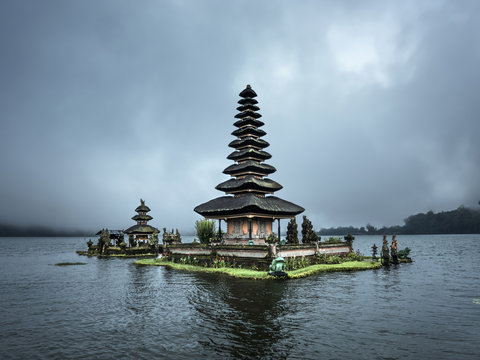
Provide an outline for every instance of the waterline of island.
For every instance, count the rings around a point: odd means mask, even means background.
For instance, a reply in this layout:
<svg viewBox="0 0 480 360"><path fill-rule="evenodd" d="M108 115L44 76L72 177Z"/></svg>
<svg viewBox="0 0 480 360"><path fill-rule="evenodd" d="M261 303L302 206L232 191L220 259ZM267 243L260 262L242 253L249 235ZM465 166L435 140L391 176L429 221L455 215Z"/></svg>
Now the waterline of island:
<svg viewBox="0 0 480 360"><path fill-rule="evenodd" d="M257 280L278 279L270 275L265 271L241 268L219 267L220 268L207 267L176 263L171 261L165 261L160 258L156 259L144 259L134 262L135 265L144 266L163 266L171 269L195 272L213 273L218 274L223 274L237 278L241 278L248 279ZM287 272L289 279L303 278L317 273L326 272L351 271L357 271L377 269L381 268L382 264L378 261L350 261L338 264L317 264L294 270Z"/></svg>

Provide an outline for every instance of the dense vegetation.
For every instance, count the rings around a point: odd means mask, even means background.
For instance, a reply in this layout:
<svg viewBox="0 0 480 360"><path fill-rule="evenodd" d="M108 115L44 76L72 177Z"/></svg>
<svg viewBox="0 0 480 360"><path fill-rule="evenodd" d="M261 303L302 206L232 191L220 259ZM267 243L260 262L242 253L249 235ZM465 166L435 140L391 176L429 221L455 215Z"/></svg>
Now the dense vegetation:
<svg viewBox="0 0 480 360"><path fill-rule="evenodd" d="M410 234L476 234L480 233L480 209L473 209L461 206L455 210L447 211L436 213L432 211L425 213L421 213L407 217L403 226L394 226L377 228L369 224L364 227L357 228L351 226L347 227L327 228L322 228L319 233L333 235L343 235L349 232L353 234L366 234L370 235L393 234L401 234L405 235Z"/></svg>
<svg viewBox="0 0 480 360"><path fill-rule="evenodd" d="M212 220L208 220L204 219L206 220L197 220L195 224L196 232L196 234L201 244L207 244L209 243L214 239L215 235L215 222Z"/></svg>

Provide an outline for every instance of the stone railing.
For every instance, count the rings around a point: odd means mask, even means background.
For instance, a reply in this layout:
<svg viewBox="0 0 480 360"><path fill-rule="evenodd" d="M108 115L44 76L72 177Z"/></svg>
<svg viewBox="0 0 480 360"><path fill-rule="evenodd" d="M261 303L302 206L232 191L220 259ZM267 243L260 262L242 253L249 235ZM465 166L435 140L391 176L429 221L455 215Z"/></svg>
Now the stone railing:
<svg viewBox="0 0 480 360"><path fill-rule="evenodd" d="M285 258L296 257L310 257L319 254L323 254L345 256L352 251L351 247L345 242L333 244L314 244L282 245L276 244L254 245L248 245L220 244L216 243L208 244L199 244L189 243L169 245L164 249L172 255L176 255L183 256L187 255L194 256L215 256L239 258L262 259L274 258L280 256Z"/></svg>

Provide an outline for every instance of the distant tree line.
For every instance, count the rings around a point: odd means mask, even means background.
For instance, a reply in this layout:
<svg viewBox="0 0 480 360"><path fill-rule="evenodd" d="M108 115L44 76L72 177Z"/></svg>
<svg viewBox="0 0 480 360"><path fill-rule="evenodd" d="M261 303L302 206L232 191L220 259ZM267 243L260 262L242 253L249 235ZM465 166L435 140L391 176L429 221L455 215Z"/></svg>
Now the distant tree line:
<svg viewBox="0 0 480 360"><path fill-rule="evenodd" d="M22 226L7 224L0 224L0 237L59 237L82 236L91 236L95 233L89 231L73 230L57 229L48 227L40 226Z"/></svg>
<svg viewBox="0 0 480 360"><path fill-rule="evenodd" d="M447 211L436 213L432 211L409 216L404 221L404 225L377 228L369 224L364 227L357 228L352 226L331 228L322 228L319 232L320 235L343 235L348 233L355 234L377 235L388 234L401 234L405 235L410 234L476 234L480 233L480 209L473 209L461 206L455 210Z"/></svg>

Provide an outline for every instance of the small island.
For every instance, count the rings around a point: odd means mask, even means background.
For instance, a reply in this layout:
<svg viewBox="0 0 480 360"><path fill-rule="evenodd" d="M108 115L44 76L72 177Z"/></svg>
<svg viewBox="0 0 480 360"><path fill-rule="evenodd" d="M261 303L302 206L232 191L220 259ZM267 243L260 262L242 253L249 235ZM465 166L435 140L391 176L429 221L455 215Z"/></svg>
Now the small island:
<svg viewBox="0 0 480 360"><path fill-rule="evenodd" d="M309 219L304 215L301 227L302 238L299 242L296 216L304 212L305 208L288 201L272 195L283 187L268 176L276 172L276 168L264 162L272 157L265 150L270 144L261 138L267 133L260 128L265 124L260 119L257 94L248 84L239 95L240 99L232 134L237 138L228 145L235 150L226 158L235 161L223 171L230 179L217 185L216 189L226 194L196 206L193 210L204 217L196 223L198 242L182 243L179 231L168 233L164 227L163 244L159 244L158 229L148 224L152 218L148 213L150 209L142 198L132 218L137 223L124 231L104 229L98 232L99 238L96 245L89 241L87 251L77 251L81 255L104 257L140 257L155 258L139 260L134 264L161 266L182 270L220 273L242 278L259 279L275 278L280 279L305 277L319 272L367 270L407 261L408 252L403 257L397 253L397 242L394 234L390 251L385 236L383 241L381 257L376 258L377 246L372 246L372 257L366 257L352 249L354 238L349 232L344 238L332 237L322 242ZM285 239L281 239L281 220L289 220ZM222 220L226 225L226 230L222 231ZM128 245L123 239L128 234ZM277 233L273 232L276 221Z"/></svg>
<svg viewBox="0 0 480 360"><path fill-rule="evenodd" d="M95 235L99 235L98 241L96 245L90 240L86 243L88 247L87 251L77 251L77 254L81 255L105 257L157 257L161 249L159 245L158 233L158 229L147 223L154 218L147 214L151 211L149 207L145 205L145 201L140 198L140 204L134 211L138 213L131 218L138 223L125 230L114 230L102 229ZM124 240L126 235L128 235L128 245Z"/></svg>
<svg viewBox="0 0 480 360"><path fill-rule="evenodd" d="M270 144L261 138L267 133L260 128L265 124L260 119L257 95L249 84L239 95L237 121L233 124L237 129L231 133L237 138L228 145L235 150L226 158L235 161L223 171L230 179L217 185L216 189L225 192L225 196L219 197L197 206L194 211L203 216L205 220L197 221L196 226L199 243L164 243L163 252L160 258L136 261L137 265L158 265L180 270L197 271L226 274L235 277L255 279L282 278L298 278L324 271L346 271L376 269L391 264L383 257L377 260L375 255L369 259L353 251L353 235L347 234L342 242L341 238L332 238L322 242L313 229L312 223L304 215L302 226L302 244L298 238L298 230L295 216L305 211L302 207L272 195L283 187L267 176L277 171L274 167L264 162L272 156L265 150ZM286 239L281 239L281 219L289 219ZM226 224L226 231L222 231L222 219ZM277 235L273 230L275 220L277 224ZM218 220L218 230L215 230L215 220ZM400 263L396 257L391 262Z"/></svg>

